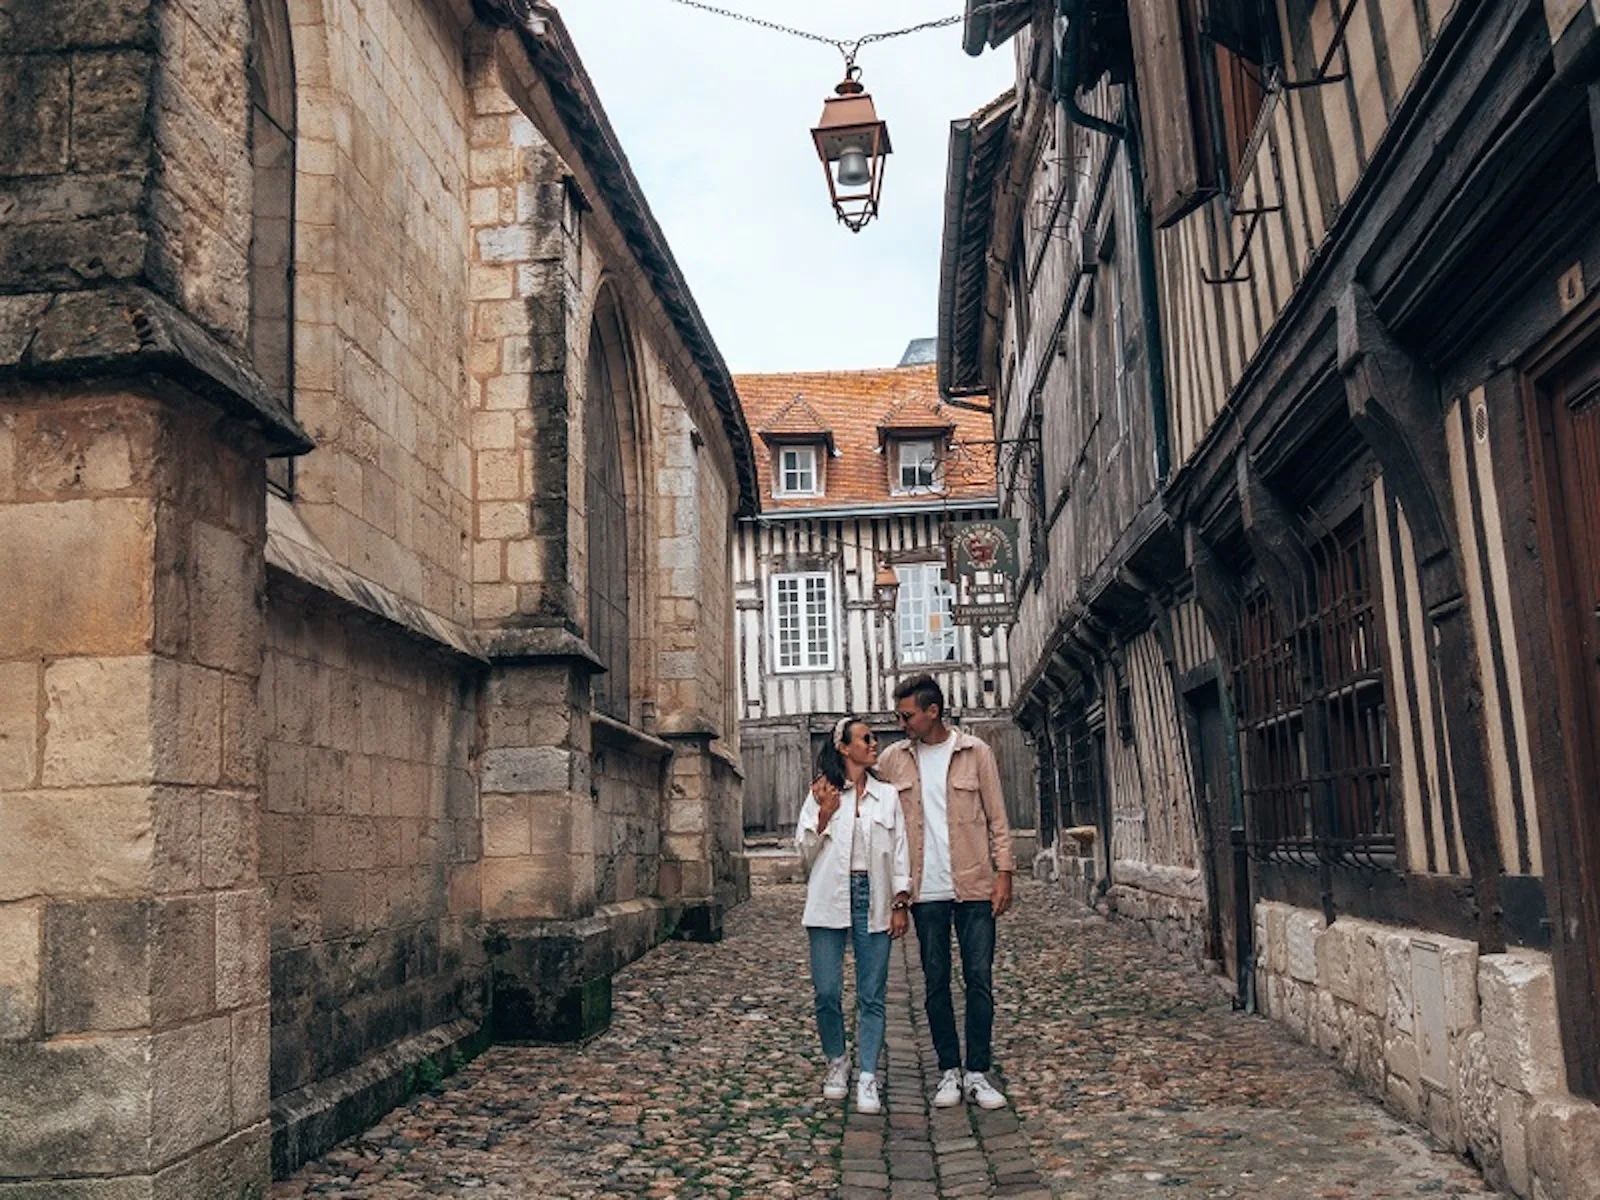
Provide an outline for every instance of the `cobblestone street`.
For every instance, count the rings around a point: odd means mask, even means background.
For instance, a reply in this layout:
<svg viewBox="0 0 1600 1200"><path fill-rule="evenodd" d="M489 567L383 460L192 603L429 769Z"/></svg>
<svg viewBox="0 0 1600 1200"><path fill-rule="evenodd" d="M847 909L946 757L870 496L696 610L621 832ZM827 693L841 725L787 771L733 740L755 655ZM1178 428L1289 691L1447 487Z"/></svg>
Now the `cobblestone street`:
<svg viewBox="0 0 1600 1200"><path fill-rule="evenodd" d="M1214 984L1131 928L1086 915L1024 881L1016 911L1002 921L997 976L996 1061L1014 1107L994 1113L964 1108L931 1112L926 1101L937 1073L922 1017L914 943L897 945L891 969L885 1116L863 1117L822 1099L797 886L766 887L730 916L720 945L668 944L618 975L612 1030L583 1048L496 1046L444 1083L273 1189L273 1196L398 1197L465 1194L506 1197L1078 1197L1371 1197L1490 1193L1469 1166L1427 1145L1344 1082L1326 1060L1270 1022L1232 1012Z"/></svg>

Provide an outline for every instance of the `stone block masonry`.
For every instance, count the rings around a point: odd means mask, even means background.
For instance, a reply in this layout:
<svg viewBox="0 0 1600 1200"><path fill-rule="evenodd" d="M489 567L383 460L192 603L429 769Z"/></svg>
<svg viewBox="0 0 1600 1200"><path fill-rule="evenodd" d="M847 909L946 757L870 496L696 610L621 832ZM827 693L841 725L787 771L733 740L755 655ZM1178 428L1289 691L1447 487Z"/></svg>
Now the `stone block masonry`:
<svg viewBox="0 0 1600 1200"><path fill-rule="evenodd" d="M256 868L260 741L253 715L259 660L263 489L261 461L215 439L215 414L188 396L65 387L0 407L0 571L12 583L0 640L0 678L5 682L0 755L0 939L0 1079L0 1179L90 1174L128 1181L147 1195L185 1197L196 1178L227 1178L243 1189L265 1187L269 1092L268 901Z"/></svg>
<svg viewBox="0 0 1600 1200"><path fill-rule="evenodd" d="M1329 1056L1394 1113L1426 1128L1437 1141L1474 1160L1490 1181L1523 1197L1587 1200L1600 1195L1600 1107L1567 1093L1550 957L1530 949L1483 956L1472 942L1347 917L1328 925L1320 913L1265 901L1256 907L1257 1000L1262 1011Z"/></svg>
<svg viewBox="0 0 1600 1200"><path fill-rule="evenodd" d="M326 1132L344 1132L327 1114L372 1089L365 1067L377 1056L395 1057L396 1047L458 1025L473 1031L482 1025L487 997L475 891L481 850L478 789L469 759L475 736L477 663L422 646L373 619L341 612L302 583L274 572L269 586L261 696L266 748L260 843L261 873L271 895L272 1048L271 1079L275 1113L274 1164L281 1173L325 1147Z"/></svg>
<svg viewBox="0 0 1600 1200"><path fill-rule="evenodd" d="M583 1038L609 1021L611 975L671 933L715 938L723 909L748 893L738 821L740 772L728 714L729 525L753 500L751 450L728 378L597 105L560 27L503 29L495 1L62 0L9 7L0 29L0 573L7 595L0 631L0 1194L245 1198L402 1100L420 1068L475 1053L489 1037ZM613 526L627 543L626 580L606 575L618 637L591 637L585 422L608 399L625 431ZM618 395L588 386L603 352ZM595 712L594 676L624 685Z"/></svg>

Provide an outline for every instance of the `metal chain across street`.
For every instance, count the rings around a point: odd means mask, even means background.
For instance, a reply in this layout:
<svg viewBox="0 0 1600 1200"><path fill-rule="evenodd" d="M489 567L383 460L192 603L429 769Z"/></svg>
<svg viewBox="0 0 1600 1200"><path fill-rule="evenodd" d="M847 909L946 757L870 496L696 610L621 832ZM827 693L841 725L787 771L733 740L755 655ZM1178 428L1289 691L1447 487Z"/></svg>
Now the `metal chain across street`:
<svg viewBox="0 0 1600 1200"><path fill-rule="evenodd" d="M853 39L842 39L829 37L706 3L701 0L671 0L681 5L788 35L832 46L842 54L848 67L853 66L857 55L863 46L876 42L955 24L964 20L962 15L943 17L900 29L869 34Z"/></svg>

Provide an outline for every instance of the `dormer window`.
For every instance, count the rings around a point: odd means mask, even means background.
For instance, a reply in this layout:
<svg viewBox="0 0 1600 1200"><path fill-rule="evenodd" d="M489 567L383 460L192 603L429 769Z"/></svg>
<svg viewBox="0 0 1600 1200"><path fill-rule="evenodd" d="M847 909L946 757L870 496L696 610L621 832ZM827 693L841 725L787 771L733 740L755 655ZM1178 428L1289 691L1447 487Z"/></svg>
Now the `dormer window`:
<svg viewBox="0 0 1600 1200"><path fill-rule="evenodd" d="M817 445L805 444L779 447L776 495L781 497L800 496L817 496L822 494Z"/></svg>
<svg viewBox="0 0 1600 1200"><path fill-rule="evenodd" d="M937 443L931 438L897 440L896 447L895 470L893 492L897 494L908 494L937 490L938 460Z"/></svg>

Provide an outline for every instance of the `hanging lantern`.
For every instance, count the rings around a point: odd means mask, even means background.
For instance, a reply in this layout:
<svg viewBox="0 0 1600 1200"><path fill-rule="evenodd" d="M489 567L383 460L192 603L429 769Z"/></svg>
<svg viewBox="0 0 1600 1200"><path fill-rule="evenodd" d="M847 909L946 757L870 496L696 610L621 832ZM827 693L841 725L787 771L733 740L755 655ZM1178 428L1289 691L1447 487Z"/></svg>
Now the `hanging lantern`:
<svg viewBox="0 0 1600 1200"><path fill-rule="evenodd" d="M825 169L831 200L839 220L855 233L878 214L884 159L891 151L886 123L878 119L871 97L859 82L860 69L850 64L844 81L837 85L835 95L826 99L820 123L811 133Z"/></svg>
<svg viewBox="0 0 1600 1200"><path fill-rule="evenodd" d="M879 611L887 615L895 613L900 584L898 576L893 567L886 561L881 562L876 573L874 585L874 600Z"/></svg>

